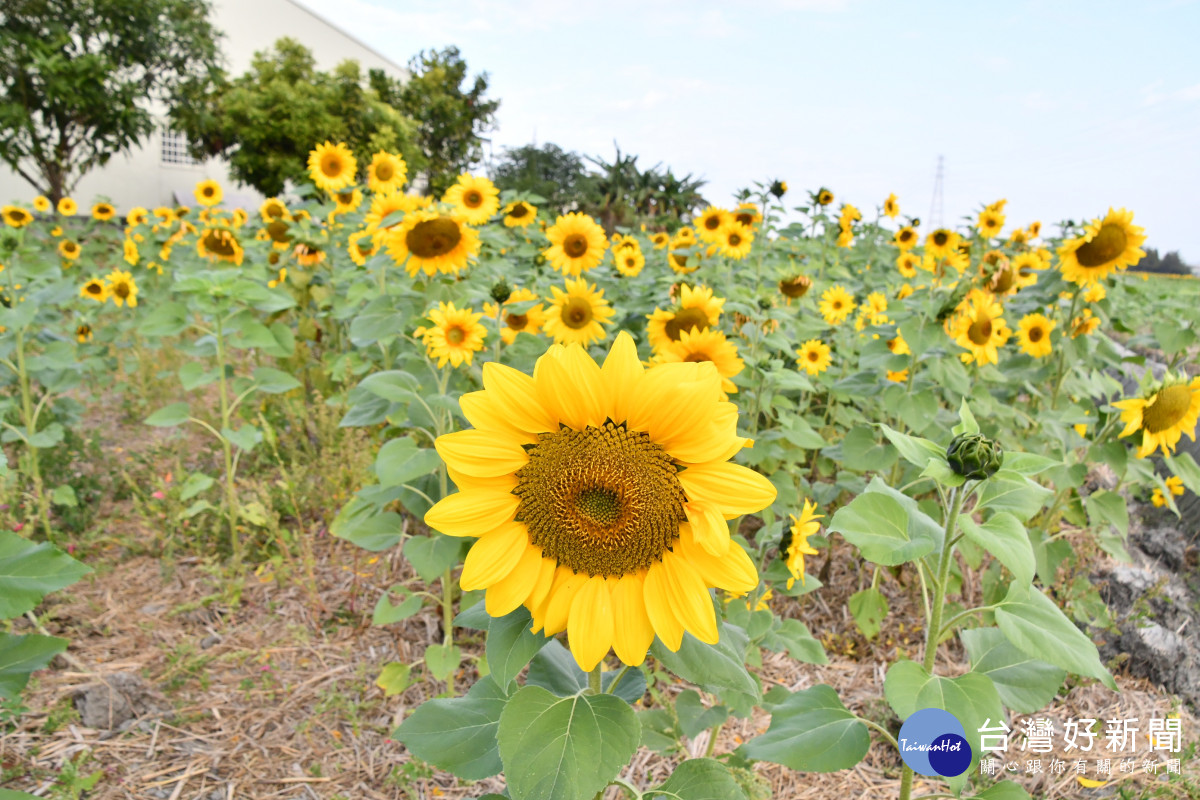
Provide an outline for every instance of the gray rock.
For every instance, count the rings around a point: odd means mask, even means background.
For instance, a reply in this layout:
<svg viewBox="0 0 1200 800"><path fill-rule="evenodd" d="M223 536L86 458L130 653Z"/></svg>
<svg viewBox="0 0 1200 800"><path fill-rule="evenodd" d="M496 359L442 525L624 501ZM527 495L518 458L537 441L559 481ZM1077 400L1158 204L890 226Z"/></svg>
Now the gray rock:
<svg viewBox="0 0 1200 800"><path fill-rule="evenodd" d="M80 714L82 724L90 728L102 730L117 730L132 724L136 719L147 715L164 713L171 708L164 698L139 676L132 673L116 673L102 677L101 681L78 687L73 691L74 703Z"/></svg>

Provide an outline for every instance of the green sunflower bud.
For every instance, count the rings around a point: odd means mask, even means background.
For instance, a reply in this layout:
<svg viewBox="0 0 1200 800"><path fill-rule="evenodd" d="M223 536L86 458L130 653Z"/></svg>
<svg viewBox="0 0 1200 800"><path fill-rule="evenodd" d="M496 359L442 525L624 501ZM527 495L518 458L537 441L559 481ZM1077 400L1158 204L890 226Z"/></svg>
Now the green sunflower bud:
<svg viewBox="0 0 1200 800"><path fill-rule="evenodd" d="M960 434L953 439L946 452L947 461L955 473L969 480L983 480L991 476L1002 467L1004 455L1002 447L996 442L980 434Z"/></svg>
<svg viewBox="0 0 1200 800"><path fill-rule="evenodd" d="M499 304L505 303L510 297L512 292L512 288L505 280L501 279L494 284L490 290L490 297Z"/></svg>

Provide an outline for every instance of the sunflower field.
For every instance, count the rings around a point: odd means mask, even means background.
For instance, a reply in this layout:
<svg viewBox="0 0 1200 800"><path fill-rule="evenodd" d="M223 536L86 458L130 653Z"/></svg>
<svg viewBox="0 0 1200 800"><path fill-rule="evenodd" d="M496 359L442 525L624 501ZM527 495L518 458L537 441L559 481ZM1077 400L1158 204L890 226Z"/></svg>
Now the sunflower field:
<svg viewBox="0 0 1200 800"><path fill-rule="evenodd" d="M292 721L336 751L371 727L387 747L364 775L315 763L278 778L244 769L235 798L306 787L311 796L739 800L865 791L869 796L1019 798L1092 792L1110 779L993 770L994 732L1085 692L1118 706L1125 662L1100 652L1112 623L1093 575L1098 563L1128 563L1131 525L1143 507L1176 517L1186 495L1200 493L1200 468L1188 450L1200 416L1196 280L1154 280L1133 271L1147 238L1129 210L1112 209L1083 224L1012 226L999 199L956 228L927 229L893 195L862 211L820 185L801 192L779 180L757 183L730 207L708 206L681 227L653 219L610 231L585 213L546 214L543 197L498 190L488 178L465 174L440 198L410 190L405 160L385 151L361 165L343 144L323 142L309 155L311 185L250 210L227 207L217 182L199 183L193 208L82 208L71 198L5 205L0 243L0 358L5 532L0 533L0 688L4 795L144 797L134 784L171 788L166 768L139 778L119 743L150 728L124 728L113 748L45 747L65 706L39 711L21 703L55 680L51 662L61 652L78 677L101 669L69 641L101 641L118 618L93 599L94 623L44 604L121 569L122 560L150 557L166 583L187 564L202 564L208 594L177 613L204 611L208 642L241 615L270 622L287 601L304 607L309 631L286 647L236 651L178 646L160 662L166 685L205 687L232 664L259 664L316 636L374 637L370 662L346 661L383 719L349 715L336 683ZM920 775L901 756L901 723L929 707L959 719L969 756L956 771ZM324 657L287 681L248 671L236 691L273 715L337 668ZM1143 770L1141 758L1180 758L1151 734L1133 775L1110 777L1122 792L1176 791L1176 770ZM106 436L120 479L99 490L81 443ZM174 795L224 787L220 760L178 774ZM868 664L875 671L852 686L831 678L837 664ZM211 713L188 704L145 741ZM338 566L347 602L331 600L322 569ZM1158 706L1164 731L1178 730L1178 703ZM196 740L237 753L236 738L210 733ZM110 529L115 497L132 510Z"/></svg>

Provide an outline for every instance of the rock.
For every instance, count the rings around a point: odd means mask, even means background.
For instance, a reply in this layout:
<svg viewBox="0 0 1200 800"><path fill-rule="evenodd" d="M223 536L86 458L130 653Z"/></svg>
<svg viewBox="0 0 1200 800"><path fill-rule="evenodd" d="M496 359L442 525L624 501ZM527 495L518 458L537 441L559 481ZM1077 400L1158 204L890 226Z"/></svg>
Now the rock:
<svg viewBox="0 0 1200 800"><path fill-rule="evenodd" d="M102 730L117 730L126 727L139 717L166 712L171 709L164 698L135 673L115 673L101 677L101 681L76 688L73 692L75 705L80 714L82 724L90 728Z"/></svg>
<svg viewBox="0 0 1200 800"><path fill-rule="evenodd" d="M1195 651L1183 637L1156 623L1151 623L1147 626L1128 630L1121 637L1120 648L1130 654L1129 669L1132 674L1145 678L1172 691L1195 705L1200 698L1200 677L1195 668Z"/></svg>
<svg viewBox="0 0 1200 800"><path fill-rule="evenodd" d="M222 640L220 636L215 634L207 636L201 640L200 645L201 649L208 649L221 642Z"/></svg>

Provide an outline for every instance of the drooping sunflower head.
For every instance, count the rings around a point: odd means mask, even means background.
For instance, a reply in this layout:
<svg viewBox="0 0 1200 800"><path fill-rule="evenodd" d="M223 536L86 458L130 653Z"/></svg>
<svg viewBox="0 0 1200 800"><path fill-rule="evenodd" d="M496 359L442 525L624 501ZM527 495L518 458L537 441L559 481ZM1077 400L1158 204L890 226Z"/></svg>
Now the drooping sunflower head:
<svg viewBox="0 0 1200 800"><path fill-rule="evenodd" d="M401 225L387 234L387 250L397 265L405 264L407 273L412 277L420 271L429 276L439 273L456 275L478 256L480 240L477 232L458 216L426 210L418 210L406 214Z"/></svg>
<svg viewBox="0 0 1200 800"><path fill-rule="evenodd" d="M327 140L309 153L308 164L310 178L318 188L328 192L335 192L353 184L357 173L357 161L348 147L343 143L334 144Z"/></svg>
<svg viewBox="0 0 1200 800"><path fill-rule="evenodd" d="M110 203L102 202L93 205L91 212L93 219L100 221L107 221L112 219L116 214L115 208Z"/></svg>
<svg viewBox="0 0 1200 800"><path fill-rule="evenodd" d="M199 182L195 187L194 192L194 196L197 203L206 207L211 207L220 203L223 197L223 191L220 185L214 180L209 179Z"/></svg>
<svg viewBox="0 0 1200 800"><path fill-rule="evenodd" d="M293 249L292 254L299 266L304 267L309 267L316 266L324 262L327 256L324 248L317 244L312 242L297 242Z"/></svg>
<svg viewBox="0 0 1200 800"><path fill-rule="evenodd" d="M615 312L604 298L604 292L582 278L565 280L565 291L551 287L553 297L546 313L545 332L559 344L580 344L585 346L605 338L607 334L603 326L609 324Z"/></svg>
<svg viewBox="0 0 1200 800"><path fill-rule="evenodd" d="M769 192L778 199L781 199L788 190L787 182L779 179L773 181L769 188Z"/></svg>
<svg viewBox="0 0 1200 800"><path fill-rule="evenodd" d="M751 202L744 202L739 204L738 208L734 209L732 213L733 220L752 229L756 225L762 221L762 215L757 205Z"/></svg>
<svg viewBox="0 0 1200 800"><path fill-rule="evenodd" d="M29 224L33 219L32 213L22 208L12 205L5 205L0 211L6 225L15 228L22 228Z"/></svg>
<svg viewBox="0 0 1200 800"><path fill-rule="evenodd" d="M439 502L426 514L426 523L445 534L481 536L468 555L460 583L467 589L484 589L487 613L500 617L525 604L533 618L533 629L550 636L566 630L571 650L581 668L592 670L612 648L625 664L640 664L656 634L667 648L677 650L686 630L705 642L717 642L718 632L709 587L744 593L758 585L755 567L739 544L730 539L725 519L770 505L776 494L768 480L727 460L746 443L736 434L737 408L721 399L720 377L713 364L683 362L643 368L630 335L622 333L601 367L580 346L552 347L537 363L532 377L496 363L484 364L484 390L463 396L463 413L476 428L439 437L436 445L460 491Z"/></svg>
<svg viewBox="0 0 1200 800"><path fill-rule="evenodd" d="M1120 422L1127 424L1120 437L1142 433L1137 454L1140 458L1147 457L1160 447L1164 456L1173 454L1182 435L1187 435L1195 442L1195 431L1200 414L1200 375L1191 379L1173 377L1168 374L1164 380L1140 398L1132 398L1114 402L1113 406L1121 411Z"/></svg>
<svg viewBox="0 0 1200 800"><path fill-rule="evenodd" d="M484 225L499 211L499 191L487 177L476 177L466 173L460 175L457 182L447 190L443 198L443 202L453 205L456 213L471 225Z"/></svg>
<svg viewBox="0 0 1200 800"><path fill-rule="evenodd" d="M795 351L797 358L797 365L810 375L817 375L825 371L832 364L831 348L819 339L812 339L803 343L801 347Z"/></svg>
<svg viewBox="0 0 1200 800"><path fill-rule="evenodd" d="M1101 319L1093 314L1092 310L1088 308L1084 308L1072 321L1070 331L1070 335L1072 339L1082 336L1090 335L1098 329L1101 323Z"/></svg>
<svg viewBox="0 0 1200 800"><path fill-rule="evenodd" d="M373 155L372 160L367 171L368 188L374 193L386 193L396 191L402 188L407 178L407 165L402 156L381 150Z"/></svg>
<svg viewBox="0 0 1200 800"><path fill-rule="evenodd" d="M241 266L244 255L244 251L236 236L231 230L221 227L208 227L197 237L197 254L203 258L208 258L214 261L232 263Z"/></svg>
<svg viewBox="0 0 1200 800"><path fill-rule="evenodd" d="M789 304L792 299L798 299L805 296L812 286L812 279L804 275L798 274L791 277L783 279L779 282L779 290L788 300Z"/></svg>
<svg viewBox="0 0 1200 800"><path fill-rule="evenodd" d="M514 201L504 208L504 225L509 228L518 227L526 227L537 221L537 208L526 201Z"/></svg>
<svg viewBox="0 0 1200 800"><path fill-rule="evenodd" d="M363 230L352 234L347 241L347 249L352 261L359 266L364 266L367 259L375 255L380 248L369 231Z"/></svg>
<svg viewBox="0 0 1200 800"><path fill-rule="evenodd" d="M728 224L720 233L721 235L717 245L721 254L729 258L740 260L749 255L754 239L754 233L752 228L735 221Z"/></svg>
<svg viewBox="0 0 1200 800"><path fill-rule="evenodd" d="M588 215L580 212L572 212L557 218L556 223L545 231L551 246L542 252L554 269L570 276L577 276L600 265L609 244L602 227Z"/></svg>
<svg viewBox="0 0 1200 800"><path fill-rule="evenodd" d="M898 201L895 194L891 193L885 201L883 208L883 214L893 219L898 216L900 211Z"/></svg>
<svg viewBox="0 0 1200 800"><path fill-rule="evenodd" d="M140 253L136 243L133 239L126 238L123 244L123 259L131 266L135 266L139 263L140 257Z"/></svg>
<svg viewBox="0 0 1200 800"><path fill-rule="evenodd" d="M1028 237L1031 239L1037 239L1040 235L1041 225L1041 221L1035 221L1028 226Z"/></svg>
<svg viewBox="0 0 1200 800"><path fill-rule="evenodd" d="M1058 250L1063 278L1081 285L1094 283L1105 279L1113 271L1121 271L1135 264L1145 256L1145 251L1140 248L1146 239L1143 228L1132 224L1133 213L1124 209L1116 210L1110 208L1108 214L1102 219L1093 220L1085 229L1083 235L1064 243Z"/></svg>
<svg viewBox="0 0 1200 800"><path fill-rule="evenodd" d="M85 323L82 323L76 327L76 338L79 343L85 343L93 339L93 330L89 324Z"/></svg>

